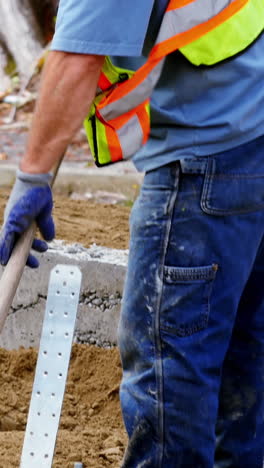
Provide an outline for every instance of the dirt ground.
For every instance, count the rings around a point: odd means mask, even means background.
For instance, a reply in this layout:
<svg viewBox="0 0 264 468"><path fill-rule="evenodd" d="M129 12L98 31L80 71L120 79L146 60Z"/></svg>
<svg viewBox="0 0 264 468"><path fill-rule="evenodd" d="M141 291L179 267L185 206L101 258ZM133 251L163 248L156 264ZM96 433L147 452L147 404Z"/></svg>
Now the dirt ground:
<svg viewBox="0 0 264 468"><path fill-rule="evenodd" d="M118 391L121 373L119 358L117 349L105 349L84 345L74 345L72 355L67 386L53 466L55 468L72 468L77 461L83 462L85 468L103 468L108 467L119 468L126 442L126 436L122 423L119 404ZM18 468L19 464L34 374L37 353L34 349L13 351L0 350L0 468ZM98 204L93 202L72 200L56 195L54 212L57 230L57 238L72 242L79 242L88 247L93 243L104 246L124 249L128 247L129 232L128 227L129 208L124 206ZM2 220L3 210L9 191L3 189L0 193L0 224Z"/></svg>
<svg viewBox="0 0 264 468"><path fill-rule="evenodd" d="M121 372L119 357L117 349L105 349L84 345L74 345L71 360L55 454L53 468L72 468L77 461L83 462L85 468L92 468L119 467L126 442L125 432L122 425L119 403L118 392ZM36 349L22 349L15 351L0 350L0 468L19 468L20 458L32 386L37 355Z"/></svg>
<svg viewBox="0 0 264 468"><path fill-rule="evenodd" d="M54 216L56 227L56 238L65 240L67 242L78 242L87 247L94 243L98 245L120 249L127 249L129 240L129 229L128 222L130 211L130 207L124 206L98 203L87 200L72 200L67 197L59 195L55 195L54 200ZM9 190L0 190L0 224L2 221L3 212L8 196Z"/></svg>

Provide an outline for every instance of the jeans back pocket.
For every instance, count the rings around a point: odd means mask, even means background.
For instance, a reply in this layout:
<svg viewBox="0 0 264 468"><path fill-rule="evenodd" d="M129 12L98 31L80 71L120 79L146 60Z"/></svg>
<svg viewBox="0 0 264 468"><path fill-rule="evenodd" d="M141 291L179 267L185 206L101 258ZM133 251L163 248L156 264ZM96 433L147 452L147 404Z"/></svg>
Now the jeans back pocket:
<svg viewBox="0 0 264 468"><path fill-rule="evenodd" d="M210 298L213 284L218 268L217 263L212 265L196 267L180 267L164 266L164 286L160 320L161 329L181 337L189 336L207 327L208 323L210 308Z"/></svg>

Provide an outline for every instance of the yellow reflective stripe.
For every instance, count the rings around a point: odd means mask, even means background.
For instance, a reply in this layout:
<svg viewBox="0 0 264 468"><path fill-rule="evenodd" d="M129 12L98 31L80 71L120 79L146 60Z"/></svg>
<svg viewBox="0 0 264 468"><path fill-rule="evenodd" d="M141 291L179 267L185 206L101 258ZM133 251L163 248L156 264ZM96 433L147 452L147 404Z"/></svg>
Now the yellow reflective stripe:
<svg viewBox="0 0 264 468"><path fill-rule="evenodd" d="M129 79L131 77L132 77L135 72L131 70L121 68L113 65L112 61L111 60L108 56L106 56L102 69L102 71L106 76L111 83L114 84L120 82L120 76L125 75L123 76L127 75Z"/></svg>
<svg viewBox="0 0 264 468"><path fill-rule="evenodd" d="M198 66L202 64L208 65L212 65L231 57L242 51L247 47L257 38L264 28L264 4L263 0L251 0L245 4L245 6L234 15L216 28L209 32L205 35L188 45L180 49L184 56L192 63Z"/></svg>
<svg viewBox="0 0 264 468"><path fill-rule="evenodd" d="M241 51L244 47L252 42L252 34L250 34L250 28L253 33L258 30L254 21L249 27L240 28L241 36L236 37L232 34L233 24L238 24L237 16L240 17L243 10L249 8L255 10L254 5L252 8L252 1L260 1L258 0L248 0L246 4L232 16L222 24L222 28L219 26L211 31L204 34L203 38L192 42L187 46L180 49L192 63L198 65L202 63L208 65L224 60L224 59ZM196 0L178 9L166 12L161 28L161 32L157 41L158 42L174 35L176 26L180 28L193 27L198 24L205 24L210 18L215 17L231 5L240 4L239 0ZM112 101L107 98L110 102L99 105L101 114L105 120L112 120L137 106L150 96L160 76L163 64L161 61L153 69L146 78L133 88L133 78L131 81L131 89L123 96ZM209 38L214 38L214 33L218 28L226 33L221 37L217 36L217 41L212 41L212 45ZM194 13L197 17L194 24ZM227 53L223 52L226 46ZM223 26L228 23L228 28ZM258 36L258 31L254 37ZM192 46L197 43L197 47ZM181 12L180 16L176 16ZM203 44L201 48L199 44ZM208 45L207 49L204 45Z"/></svg>
<svg viewBox="0 0 264 468"><path fill-rule="evenodd" d="M109 150L106 136L105 127L95 115L94 108L92 108L89 115L84 121L84 126L90 149L93 156L96 161L99 161L100 164L107 164L111 162L111 155ZM94 130L93 125L96 125Z"/></svg>
<svg viewBox="0 0 264 468"><path fill-rule="evenodd" d="M264 29L264 0L194 0L190 2L186 2L184 6L169 10L166 12L155 47L159 47L161 57L173 50L173 42L182 32L185 36L198 28L202 35L199 39L193 39L200 34L192 35L192 42L179 49L189 61L196 65L212 65L239 53L253 42ZM132 79L113 87L111 93L107 90L96 97L94 103L105 121L111 121L131 111L149 98L160 76L163 66L164 59L160 60L154 54L138 72L126 70L113 66L109 58L106 59L103 70L106 84L115 84L120 81L120 74L125 73ZM133 116L120 128L113 134L111 125L112 141L116 137L121 146L120 155L116 153L116 148L105 129L105 125L96 118L94 122L96 133L88 117L85 122L88 139L95 158L99 160L100 165L106 164L115 159L123 157L128 158L134 154L142 145L142 140L147 133L143 125L143 130L135 109ZM112 152L112 158L108 145L107 134ZM178 42L178 47L187 41ZM149 122L145 121L145 128Z"/></svg>
<svg viewBox="0 0 264 468"><path fill-rule="evenodd" d="M195 0L195 1L174 10L170 10L165 13L163 20L155 45L156 45L173 37L189 30L199 25L208 21L215 16L232 3L237 0Z"/></svg>
<svg viewBox="0 0 264 468"><path fill-rule="evenodd" d="M112 158L106 134L106 124L102 123L95 115L95 111L94 107L89 116L84 120L84 126L92 154L96 162L100 165L108 164L114 160L114 154ZM115 131L120 143L124 159L129 158L142 146L144 139L142 125L137 114L134 114L122 127ZM143 106L148 114L150 113L149 102ZM146 121L145 123L144 131L146 131Z"/></svg>
<svg viewBox="0 0 264 468"><path fill-rule="evenodd" d="M99 121L99 119L96 119L96 128L97 132L96 133L97 137L98 153L97 158L101 165L102 164L106 164L110 162L111 162L111 157L106 136L106 132L104 124Z"/></svg>
<svg viewBox="0 0 264 468"><path fill-rule="evenodd" d="M93 131L90 117L95 114L94 108L94 104L90 109L90 113L88 117L86 117L83 123L86 134L91 152L94 158L95 158L95 147L93 135Z"/></svg>

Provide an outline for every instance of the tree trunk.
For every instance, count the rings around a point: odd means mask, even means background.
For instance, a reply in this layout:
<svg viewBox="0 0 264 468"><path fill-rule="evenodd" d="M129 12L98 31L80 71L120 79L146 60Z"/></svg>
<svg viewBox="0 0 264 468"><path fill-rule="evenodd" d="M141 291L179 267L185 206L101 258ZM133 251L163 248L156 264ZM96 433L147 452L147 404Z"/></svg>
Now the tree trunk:
<svg viewBox="0 0 264 468"><path fill-rule="evenodd" d="M5 72L5 69L7 65L7 60L6 51L2 44L0 42L0 97L5 90L9 88L11 83L10 80L10 79Z"/></svg>
<svg viewBox="0 0 264 468"><path fill-rule="evenodd" d="M15 62L18 73L23 83L32 75L34 65L36 60L40 55L45 44L44 37L46 33L42 30L43 24L40 24L40 20L43 16L42 13L46 7L55 11L55 0L42 0L42 3L38 0L0 0L0 94L4 92L10 83L10 78L6 75L5 68L7 63L10 58ZM51 10L49 10L49 16L52 17Z"/></svg>

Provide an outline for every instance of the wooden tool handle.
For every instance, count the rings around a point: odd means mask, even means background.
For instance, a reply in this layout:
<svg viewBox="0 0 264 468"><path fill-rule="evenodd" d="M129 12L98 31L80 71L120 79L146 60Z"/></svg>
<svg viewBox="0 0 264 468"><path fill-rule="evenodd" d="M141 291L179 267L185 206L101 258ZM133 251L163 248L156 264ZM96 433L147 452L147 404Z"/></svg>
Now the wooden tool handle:
<svg viewBox="0 0 264 468"><path fill-rule="evenodd" d="M35 221L20 237L16 243L10 258L4 270L0 280L0 334L2 330L11 306L23 272L35 235L37 227ZM56 166L53 175L51 186L54 184L63 156Z"/></svg>

